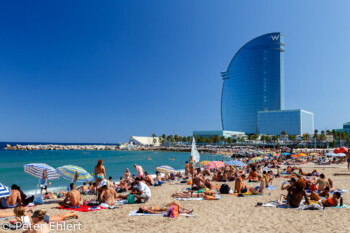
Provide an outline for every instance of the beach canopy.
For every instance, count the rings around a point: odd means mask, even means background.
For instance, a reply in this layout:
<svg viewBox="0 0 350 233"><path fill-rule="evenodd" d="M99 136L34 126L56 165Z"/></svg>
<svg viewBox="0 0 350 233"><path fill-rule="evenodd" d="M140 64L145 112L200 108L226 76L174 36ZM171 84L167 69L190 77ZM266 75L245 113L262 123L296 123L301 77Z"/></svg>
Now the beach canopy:
<svg viewBox="0 0 350 233"><path fill-rule="evenodd" d="M169 166L163 165L162 166L158 166L155 170L158 172L163 173L176 173L177 171L173 168Z"/></svg>
<svg viewBox="0 0 350 233"><path fill-rule="evenodd" d="M291 154L287 152L283 152L283 153L280 154L282 155L289 155Z"/></svg>
<svg viewBox="0 0 350 233"><path fill-rule="evenodd" d="M337 148L333 151L335 154L340 153L340 148Z"/></svg>
<svg viewBox="0 0 350 233"><path fill-rule="evenodd" d="M56 169L46 164L42 163L31 163L33 164L28 164L24 165L24 172L33 176L40 179L41 178L43 177L43 173L46 169L47 178L48 180L52 180L59 179L59 175L56 171Z"/></svg>
<svg viewBox="0 0 350 233"><path fill-rule="evenodd" d="M211 161L203 161L199 163L200 165L204 166L208 165Z"/></svg>
<svg viewBox="0 0 350 233"><path fill-rule="evenodd" d="M242 167L247 165L246 164L238 160L231 160L224 163L226 165L240 166Z"/></svg>
<svg viewBox="0 0 350 233"><path fill-rule="evenodd" d="M86 170L80 167L72 165L67 165L63 166L56 168L57 173L65 179L68 180L73 181L76 171L78 174L78 180L77 178L76 182L86 182L92 180L93 178Z"/></svg>
<svg viewBox="0 0 350 233"><path fill-rule="evenodd" d="M6 197L10 195L11 193L11 189L8 187L0 183L0 198Z"/></svg>
<svg viewBox="0 0 350 233"><path fill-rule="evenodd" d="M210 169L208 170L213 169L217 169L225 166L225 164L223 162L219 161L214 161L205 166L205 169Z"/></svg>

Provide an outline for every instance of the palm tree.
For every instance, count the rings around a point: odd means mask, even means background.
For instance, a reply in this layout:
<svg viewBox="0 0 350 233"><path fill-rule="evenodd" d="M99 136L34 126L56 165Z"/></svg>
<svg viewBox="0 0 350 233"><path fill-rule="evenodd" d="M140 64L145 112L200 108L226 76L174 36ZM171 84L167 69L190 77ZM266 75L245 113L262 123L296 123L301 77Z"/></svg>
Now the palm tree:
<svg viewBox="0 0 350 233"><path fill-rule="evenodd" d="M326 139L326 135L324 133L323 134L321 133L321 135L319 136L319 138L321 142L321 148L323 146L323 143L325 140ZM323 131L324 132L324 131Z"/></svg>
<svg viewBox="0 0 350 233"><path fill-rule="evenodd" d="M281 134L282 137L285 137L287 135L286 131L282 131Z"/></svg>
<svg viewBox="0 0 350 233"><path fill-rule="evenodd" d="M303 134L302 139L305 143L307 145L310 138L309 134L305 133L307 134Z"/></svg>
<svg viewBox="0 0 350 233"><path fill-rule="evenodd" d="M232 144L233 142L233 140L230 136L227 140L228 145L229 144Z"/></svg>
<svg viewBox="0 0 350 233"><path fill-rule="evenodd" d="M220 140L222 144L225 143L225 139L226 140L225 136L220 136Z"/></svg>
<svg viewBox="0 0 350 233"><path fill-rule="evenodd" d="M317 146L318 134L318 130L316 130L318 129L314 130L314 134L313 138L315 141L315 149Z"/></svg>

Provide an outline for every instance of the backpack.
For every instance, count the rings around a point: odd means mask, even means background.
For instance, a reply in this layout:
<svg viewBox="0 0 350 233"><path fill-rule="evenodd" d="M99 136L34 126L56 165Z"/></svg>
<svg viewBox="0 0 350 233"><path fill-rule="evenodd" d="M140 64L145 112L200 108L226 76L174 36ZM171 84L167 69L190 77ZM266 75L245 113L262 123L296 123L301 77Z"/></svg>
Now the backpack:
<svg viewBox="0 0 350 233"><path fill-rule="evenodd" d="M222 184L220 188L220 194L229 194L230 188L227 184Z"/></svg>

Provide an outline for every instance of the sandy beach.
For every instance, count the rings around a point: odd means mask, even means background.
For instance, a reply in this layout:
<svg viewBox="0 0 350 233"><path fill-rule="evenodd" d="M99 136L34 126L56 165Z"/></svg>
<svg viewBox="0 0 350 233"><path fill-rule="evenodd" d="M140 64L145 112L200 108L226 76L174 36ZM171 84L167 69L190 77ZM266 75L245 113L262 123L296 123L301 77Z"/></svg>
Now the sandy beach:
<svg viewBox="0 0 350 233"><path fill-rule="evenodd" d="M202 231L211 232L325 232L350 232L350 226L348 222L350 215L350 209L344 208L340 209L332 208L327 208L323 211L311 211L292 209L285 209L266 207L255 207L257 202L267 202L277 200L282 193L286 195L286 191L282 191L278 188L274 190L268 190L269 195L262 196L242 197L238 197L231 195L222 195L221 199L216 201L181 201L181 204L187 208L193 209L194 213L192 217L180 216L175 219L167 218L160 216L129 216L129 211L136 210L143 204L122 205L120 208L111 210L101 210L87 213L77 212L79 216L78 220L69 220L65 223L76 223L80 222L82 226L81 232L198 232ZM334 176L333 173L338 173L347 172L345 164L328 166L316 166L312 164L306 164L302 166L304 171L311 171L314 167L320 172L333 179L336 188L343 189L349 189L350 176ZM175 192L179 192L188 185L175 185L170 183L161 186L152 188L152 198L145 206L162 206L167 203L172 201L171 194ZM58 215L62 210L57 209L58 204L47 204L34 207L34 211L39 209L47 211L49 215ZM350 205L350 193L348 192L343 195L345 205ZM272 182L274 186L280 186L283 179L276 179ZM93 199L95 196L84 196L83 199ZM229 186L233 188L234 182L228 182ZM1 224L10 220L8 219L0 222ZM10 232L22 232L22 230L18 230ZM221 182L217 182L216 185L221 185ZM254 184L247 184L253 187ZM67 230L62 232L72 232Z"/></svg>

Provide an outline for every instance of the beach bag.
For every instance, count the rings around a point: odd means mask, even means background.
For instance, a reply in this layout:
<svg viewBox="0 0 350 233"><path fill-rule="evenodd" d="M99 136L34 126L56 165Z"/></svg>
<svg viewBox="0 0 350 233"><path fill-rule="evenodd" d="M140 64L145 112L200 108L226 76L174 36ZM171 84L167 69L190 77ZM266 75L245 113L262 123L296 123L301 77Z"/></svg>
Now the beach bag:
<svg viewBox="0 0 350 233"><path fill-rule="evenodd" d="M45 203L44 202L43 198L41 194L39 194L35 196L34 199L34 204L40 205Z"/></svg>
<svg viewBox="0 0 350 233"><path fill-rule="evenodd" d="M128 204L134 204L135 200L135 196L131 194L130 195L129 193L128 197L127 201L128 199Z"/></svg>
<svg viewBox="0 0 350 233"><path fill-rule="evenodd" d="M220 188L220 194L229 194L230 188L227 184L222 184Z"/></svg>
<svg viewBox="0 0 350 233"><path fill-rule="evenodd" d="M179 215L179 206L175 205L171 205L171 206L168 211L166 215L168 217L173 218L177 218Z"/></svg>

